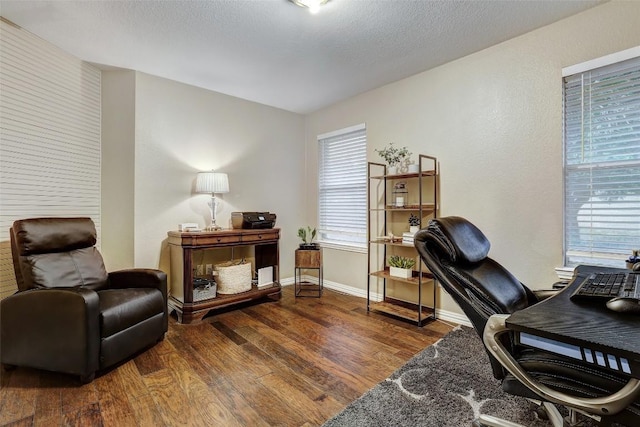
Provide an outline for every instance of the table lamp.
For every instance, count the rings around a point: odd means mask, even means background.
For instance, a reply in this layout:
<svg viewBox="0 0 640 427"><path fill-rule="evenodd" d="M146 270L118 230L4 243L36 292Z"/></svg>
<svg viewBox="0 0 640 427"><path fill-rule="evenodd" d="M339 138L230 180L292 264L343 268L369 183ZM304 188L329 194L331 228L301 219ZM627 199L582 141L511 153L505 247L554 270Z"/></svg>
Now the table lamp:
<svg viewBox="0 0 640 427"><path fill-rule="evenodd" d="M205 229L209 231L214 231L223 228L216 224L216 214L217 204L216 193L225 193L229 192L229 188L228 177L226 173L217 173L213 171L208 172L201 172L197 174L196 187L195 191L198 193L207 193L211 194L211 200L209 204L211 212L211 225Z"/></svg>

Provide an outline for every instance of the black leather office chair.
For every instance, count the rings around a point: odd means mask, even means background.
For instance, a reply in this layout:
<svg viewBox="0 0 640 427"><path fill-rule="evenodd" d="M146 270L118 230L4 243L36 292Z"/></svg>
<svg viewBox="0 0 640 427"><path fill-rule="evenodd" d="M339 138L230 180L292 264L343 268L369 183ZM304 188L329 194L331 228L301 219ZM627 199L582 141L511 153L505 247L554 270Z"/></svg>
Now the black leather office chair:
<svg viewBox="0 0 640 427"><path fill-rule="evenodd" d="M578 361L553 354L516 345L503 322L510 314L527 307L551 295L555 291L531 291L497 262L488 257L490 242L480 230L464 218L456 217L446 217L433 220L415 235L415 245L423 261L443 287L462 309L485 344L494 376L501 381L503 390L510 394L521 396L542 403L547 415L554 425L576 425L578 416L576 410L600 421L600 425L609 425L613 422L628 426L640 426L640 386L638 381L582 364ZM477 420L477 425L514 425L489 417ZM563 419L558 410L550 402L569 408L569 415Z"/></svg>
<svg viewBox="0 0 640 427"><path fill-rule="evenodd" d="M0 359L5 368L23 366L78 375L82 382L91 382L96 372L118 363L139 351L163 339L168 327L167 298L167 277L163 271L148 269L132 269L106 273L101 255L94 246L96 242L95 224L88 218L39 218L16 221L10 231L15 273L19 291L0 301Z"/></svg>

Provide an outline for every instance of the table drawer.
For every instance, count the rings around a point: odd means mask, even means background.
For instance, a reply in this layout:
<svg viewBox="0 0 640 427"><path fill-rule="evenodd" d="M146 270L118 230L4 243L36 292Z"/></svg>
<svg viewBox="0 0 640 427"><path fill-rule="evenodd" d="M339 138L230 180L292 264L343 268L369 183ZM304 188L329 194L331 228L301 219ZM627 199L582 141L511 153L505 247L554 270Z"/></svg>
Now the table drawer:
<svg viewBox="0 0 640 427"><path fill-rule="evenodd" d="M269 231L253 234L246 234L242 236L242 242L252 242L274 240L278 240L278 231Z"/></svg>

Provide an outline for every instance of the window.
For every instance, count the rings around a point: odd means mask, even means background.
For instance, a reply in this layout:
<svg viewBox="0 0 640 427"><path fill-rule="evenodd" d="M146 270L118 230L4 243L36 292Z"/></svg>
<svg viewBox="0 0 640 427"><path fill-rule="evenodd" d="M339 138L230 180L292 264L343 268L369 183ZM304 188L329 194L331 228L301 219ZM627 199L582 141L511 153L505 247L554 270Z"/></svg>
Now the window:
<svg viewBox="0 0 640 427"><path fill-rule="evenodd" d="M33 217L91 216L100 237L101 214L101 70L68 54L30 33L0 18L0 68L2 72L0 79L1 106L0 125L0 243L0 300L17 291L9 241L9 229L15 220Z"/></svg>
<svg viewBox="0 0 640 427"><path fill-rule="evenodd" d="M364 124L318 136L319 148L319 240L325 244L362 249L366 248L367 205L366 200L367 185L366 170L367 166L366 155L366 130Z"/></svg>
<svg viewBox="0 0 640 427"><path fill-rule="evenodd" d="M569 75L564 78L564 108L565 238L565 264L570 267L582 263L620 267L632 249L640 249L640 57L636 57L611 64Z"/></svg>

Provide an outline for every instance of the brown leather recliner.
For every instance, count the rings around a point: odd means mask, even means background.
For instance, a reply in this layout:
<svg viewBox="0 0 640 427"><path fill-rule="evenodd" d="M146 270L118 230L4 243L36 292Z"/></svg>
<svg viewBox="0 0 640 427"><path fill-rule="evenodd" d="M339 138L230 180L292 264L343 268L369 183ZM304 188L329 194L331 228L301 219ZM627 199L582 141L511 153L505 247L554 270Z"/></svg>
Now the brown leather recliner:
<svg viewBox="0 0 640 427"><path fill-rule="evenodd" d="M97 233L91 218L38 218L15 221L10 231L14 267L19 291L0 302L0 360L5 367L23 366L78 375L83 383L92 381L96 372L111 366L163 339L168 327L166 273L151 269L131 269L107 273L101 255L95 247Z"/></svg>

